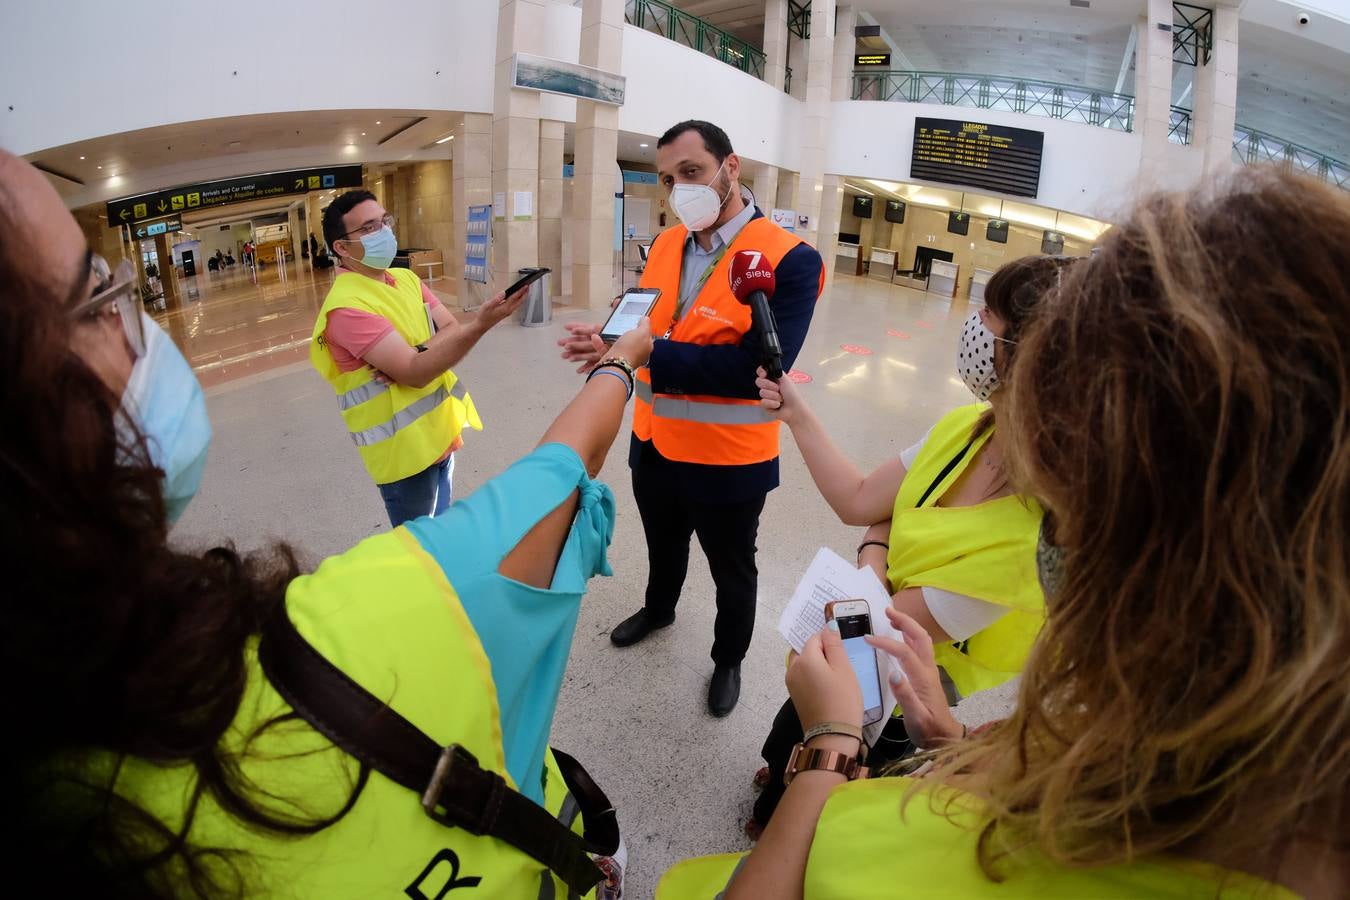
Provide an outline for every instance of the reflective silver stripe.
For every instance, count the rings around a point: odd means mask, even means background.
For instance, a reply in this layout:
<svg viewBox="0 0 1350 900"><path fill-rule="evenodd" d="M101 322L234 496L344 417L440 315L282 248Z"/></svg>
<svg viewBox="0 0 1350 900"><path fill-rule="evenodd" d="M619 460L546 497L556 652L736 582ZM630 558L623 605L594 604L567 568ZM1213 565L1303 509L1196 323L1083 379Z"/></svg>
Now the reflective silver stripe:
<svg viewBox="0 0 1350 900"><path fill-rule="evenodd" d="M726 889L730 887L734 879L745 865L748 860L748 852L738 862L728 879L727 885L715 896L714 900L724 900Z"/></svg>
<svg viewBox="0 0 1350 900"><path fill-rule="evenodd" d="M443 386L432 393L424 396L413 403L395 413L391 419L386 422L358 432L351 432L352 441L358 446L368 446L393 437L396 432L411 425L422 416L432 411L449 398L450 394Z"/></svg>
<svg viewBox="0 0 1350 900"><path fill-rule="evenodd" d="M653 414L660 417L708 424L739 425L763 424L775 421L759 404L717 404L662 396L653 399Z"/></svg>
<svg viewBox="0 0 1350 900"><path fill-rule="evenodd" d="M538 900L554 900L556 895L554 885L553 878L550 870L546 868L540 873L540 880L539 891L537 896Z"/></svg>
<svg viewBox="0 0 1350 900"><path fill-rule="evenodd" d="M380 394L388 391L388 385L372 379L368 382L339 395L337 399L340 410L345 411L363 403Z"/></svg>
<svg viewBox="0 0 1350 900"><path fill-rule="evenodd" d="M457 380L453 387L450 389L450 396L451 396L462 401L468 394L467 388L462 380Z"/></svg>
<svg viewBox="0 0 1350 900"><path fill-rule="evenodd" d="M651 403L653 399L653 393L649 383L640 379L636 381L635 392L637 397L647 403Z"/></svg>
<svg viewBox="0 0 1350 900"><path fill-rule="evenodd" d="M566 795L563 804L557 817L558 821L566 827L571 828L580 812L580 806L570 791Z"/></svg>

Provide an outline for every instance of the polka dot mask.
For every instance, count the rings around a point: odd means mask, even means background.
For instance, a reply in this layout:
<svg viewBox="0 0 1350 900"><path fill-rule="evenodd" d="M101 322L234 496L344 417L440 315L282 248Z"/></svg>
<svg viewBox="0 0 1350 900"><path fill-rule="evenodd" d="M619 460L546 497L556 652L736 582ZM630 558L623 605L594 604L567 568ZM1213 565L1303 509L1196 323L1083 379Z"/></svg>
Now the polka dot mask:
<svg viewBox="0 0 1350 900"><path fill-rule="evenodd" d="M972 394L980 401L986 401L1000 384L994 365L996 336L987 329L976 312L971 314L963 326L958 345L958 373Z"/></svg>

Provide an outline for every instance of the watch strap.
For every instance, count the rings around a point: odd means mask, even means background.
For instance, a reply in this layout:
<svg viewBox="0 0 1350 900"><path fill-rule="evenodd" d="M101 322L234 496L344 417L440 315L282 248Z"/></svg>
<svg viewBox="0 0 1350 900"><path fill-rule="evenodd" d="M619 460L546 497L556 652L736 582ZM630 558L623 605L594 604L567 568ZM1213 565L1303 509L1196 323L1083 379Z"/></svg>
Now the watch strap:
<svg viewBox="0 0 1350 900"><path fill-rule="evenodd" d="M790 784L797 774L807 771L829 771L844 775L848 781L868 777L869 769L860 763L856 756L830 749L808 747L799 743L794 748L784 775L784 784Z"/></svg>

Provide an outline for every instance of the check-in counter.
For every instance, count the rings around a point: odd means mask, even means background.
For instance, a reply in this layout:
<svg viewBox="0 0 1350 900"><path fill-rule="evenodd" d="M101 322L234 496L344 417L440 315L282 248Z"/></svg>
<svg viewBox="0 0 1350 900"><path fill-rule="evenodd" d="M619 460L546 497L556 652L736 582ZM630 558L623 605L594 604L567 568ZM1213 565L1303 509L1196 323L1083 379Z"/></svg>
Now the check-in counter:
<svg viewBox="0 0 1350 900"><path fill-rule="evenodd" d="M835 271L852 275L857 273L860 247L856 244L837 243Z"/></svg>
<svg viewBox="0 0 1350 900"><path fill-rule="evenodd" d="M954 296L960 267L954 263L941 260L932 260L930 266L930 272L928 281L927 292L936 295L949 298Z"/></svg>
<svg viewBox="0 0 1350 900"><path fill-rule="evenodd" d="M870 277L890 282L894 275L897 252L886 248L872 247L869 256L869 273Z"/></svg>
<svg viewBox="0 0 1350 900"><path fill-rule="evenodd" d="M995 271L976 267L974 270L971 282L969 295L972 302L976 302L983 303L986 286L993 275Z"/></svg>

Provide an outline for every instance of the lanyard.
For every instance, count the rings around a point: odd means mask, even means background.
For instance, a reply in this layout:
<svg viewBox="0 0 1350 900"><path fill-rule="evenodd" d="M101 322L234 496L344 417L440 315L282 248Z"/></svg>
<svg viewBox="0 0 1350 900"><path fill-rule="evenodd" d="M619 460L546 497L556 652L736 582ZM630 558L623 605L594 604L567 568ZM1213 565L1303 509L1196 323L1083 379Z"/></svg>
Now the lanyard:
<svg viewBox="0 0 1350 900"><path fill-rule="evenodd" d="M677 304L670 326L664 335L664 339L669 339L676 325L680 320L689 304L701 291L721 260L739 235L740 230L743 230L744 224L728 239L712 258L708 266L694 284L688 294L685 293L683 284L679 284ZM683 278L683 258L681 264L681 283Z"/></svg>

